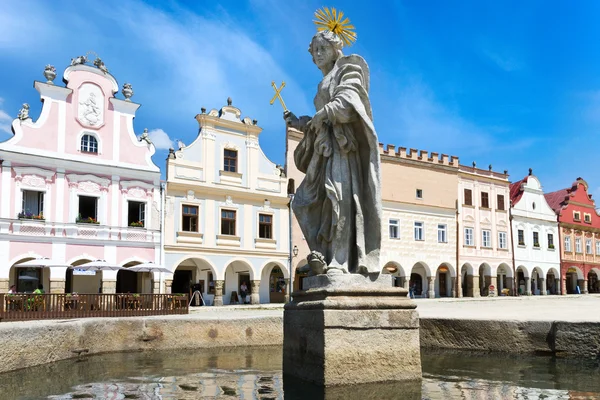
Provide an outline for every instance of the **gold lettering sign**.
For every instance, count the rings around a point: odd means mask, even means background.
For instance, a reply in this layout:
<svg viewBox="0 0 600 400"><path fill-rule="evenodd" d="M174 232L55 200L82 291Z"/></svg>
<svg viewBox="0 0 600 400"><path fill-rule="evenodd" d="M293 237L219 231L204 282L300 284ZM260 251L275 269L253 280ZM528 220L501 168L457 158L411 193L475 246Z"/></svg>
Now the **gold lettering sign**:
<svg viewBox="0 0 600 400"><path fill-rule="evenodd" d="M568 269L567 272L568 273L577 273L577 269L573 267L572 267Z"/></svg>

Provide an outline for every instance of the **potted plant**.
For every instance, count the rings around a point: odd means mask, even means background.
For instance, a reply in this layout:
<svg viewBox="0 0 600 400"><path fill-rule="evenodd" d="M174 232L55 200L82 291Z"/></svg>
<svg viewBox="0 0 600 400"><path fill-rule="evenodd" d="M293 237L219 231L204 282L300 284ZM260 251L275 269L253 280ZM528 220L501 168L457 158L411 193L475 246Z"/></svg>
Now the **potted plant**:
<svg viewBox="0 0 600 400"><path fill-rule="evenodd" d="M76 219L76 223L82 223L95 224L99 224L99 221L96 219L92 217L81 218L83 217L79 213Z"/></svg>
<svg viewBox="0 0 600 400"><path fill-rule="evenodd" d="M41 220L41 221L45 220L43 213L36 214L31 212L27 210L28 211L23 211L17 214L19 219L24 219Z"/></svg>
<svg viewBox="0 0 600 400"><path fill-rule="evenodd" d="M550 249L555 249L555 248L554 244L549 244L548 247Z"/></svg>
<svg viewBox="0 0 600 400"><path fill-rule="evenodd" d="M539 242L534 242L534 247L540 247L540 246Z"/></svg>
<svg viewBox="0 0 600 400"><path fill-rule="evenodd" d="M144 222L140 221L134 221L129 224L130 227L139 227L143 228L144 226Z"/></svg>

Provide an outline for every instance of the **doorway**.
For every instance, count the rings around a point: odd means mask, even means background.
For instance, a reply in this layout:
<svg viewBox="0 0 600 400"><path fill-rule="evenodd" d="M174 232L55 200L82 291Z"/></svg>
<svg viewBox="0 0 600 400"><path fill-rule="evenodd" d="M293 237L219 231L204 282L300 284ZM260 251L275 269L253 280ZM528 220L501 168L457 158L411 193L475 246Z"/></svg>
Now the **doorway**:
<svg viewBox="0 0 600 400"><path fill-rule="evenodd" d="M192 281L192 270L181 270L177 269L174 273L171 291L171 293L186 294L191 297L191 288L190 284Z"/></svg>
<svg viewBox="0 0 600 400"><path fill-rule="evenodd" d="M447 297L447 272L443 272L439 274L439 289L440 297Z"/></svg>
<svg viewBox="0 0 600 400"><path fill-rule="evenodd" d="M138 289L137 280L137 272L130 271L126 270L120 270L117 274L116 293L139 293Z"/></svg>

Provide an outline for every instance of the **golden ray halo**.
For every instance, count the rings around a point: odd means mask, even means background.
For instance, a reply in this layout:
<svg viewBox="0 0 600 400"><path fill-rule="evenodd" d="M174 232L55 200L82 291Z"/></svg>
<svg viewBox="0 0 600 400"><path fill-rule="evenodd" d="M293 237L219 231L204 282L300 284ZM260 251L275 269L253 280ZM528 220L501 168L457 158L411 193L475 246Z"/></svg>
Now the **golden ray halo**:
<svg viewBox="0 0 600 400"><path fill-rule="evenodd" d="M333 8L324 7L315 12L315 16L316 20L314 22L319 32L321 31L328 30L334 33L343 41L346 46L351 46L356 41L357 35L355 31L354 32L355 26L351 25L348 17L344 18L344 13Z"/></svg>

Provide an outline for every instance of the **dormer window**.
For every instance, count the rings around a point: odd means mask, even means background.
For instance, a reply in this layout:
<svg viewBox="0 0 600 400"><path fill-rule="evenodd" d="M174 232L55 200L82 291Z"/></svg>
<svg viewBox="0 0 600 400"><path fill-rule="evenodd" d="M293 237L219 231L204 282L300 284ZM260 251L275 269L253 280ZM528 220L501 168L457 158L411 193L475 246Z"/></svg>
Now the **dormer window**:
<svg viewBox="0 0 600 400"><path fill-rule="evenodd" d="M81 152L97 154L98 152L98 144L97 139L93 136L89 134L86 134L82 136L81 143Z"/></svg>
<svg viewBox="0 0 600 400"><path fill-rule="evenodd" d="M591 214L587 213L584 213L584 222L587 223L591 223Z"/></svg>
<svg viewBox="0 0 600 400"><path fill-rule="evenodd" d="M574 211L573 213L573 217L574 221L581 221L581 219L580 212L578 211Z"/></svg>
<svg viewBox="0 0 600 400"><path fill-rule="evenodd" d="M237 158L238 152L235 150L224 149L224 171L229 172L237 172Z"/></svg>

